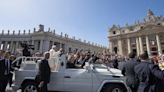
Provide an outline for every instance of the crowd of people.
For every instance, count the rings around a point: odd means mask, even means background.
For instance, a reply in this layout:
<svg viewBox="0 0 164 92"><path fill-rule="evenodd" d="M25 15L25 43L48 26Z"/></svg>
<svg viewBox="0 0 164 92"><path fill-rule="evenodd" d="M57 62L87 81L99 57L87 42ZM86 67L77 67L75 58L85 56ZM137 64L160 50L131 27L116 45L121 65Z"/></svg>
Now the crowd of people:
<svg viewBox="0 0 164 92"><path fill-rule="evenodd" d="M139 58L136 58L136 53L132 52L129 55L129 60L124 63L122 70L122 73L125 77L126 75L126 84L128 85L132 92L163 92L164 88L163 89L164 83L164 72L162 68L163 67L159 67L160 59L152 58L151 60L146 52L140 55Z"/></svg>
<svg viewBox="0 0 164 92"><path fill-rule="evenodd" d="M104 64L114 68L118 68L118 60L121 60L121 58L118 59L118 56L113 56L113 58L111 58L111 54L110 56L109 52L105 51L105 50L102 52L97 53L89 51L90 50L76 50L68 52L65 52L64 49L61 48L59 49L54 45L49 51L50 54L49 63L51 69L54 70L54 68L57 62L53 62L55 61L54 59L56 58L53 58L59 56L57 55L62 55L64 54L66 58L67 63L66 67L69 68L84 68L85 64L85 62L95 63ZM33 56L37 57L36 56L42 57L43 55L38 53Z"/></svg>
<svg viewBox="0 0 164 92"><path fill-rule="evenodd" d="M37 81L39 77L39 81L37 82L38 90L40 90L40 92L47 92L47 84L49 83L50 79L50 72L56 69L57 65L53 57L65 55L66 59L66 67L69 68L84 68L86 62L93 63L101 64L105 64L107 66L121 70L123 75L126 76L126 84L128 85L132 92L163 92L164 81L164 73L163 69L158 66L162 66L159 61L162 58L156 57L154 57L150 59L147 53L146 52L137 57L135 52L131 52L128 57L122 57L115 54L116 55L111 55L108 51L98 52L100 53L90 52L88 49L87 51L81 50L75 50L71 52L65 52L63 48L58 49L54 44L51 49L43 54L37 53L30 56L40 57L44 57L44 58L39 65L39 71L36 77ZM9 83L10 87L12 83L12 78L14 69L12 68L13 64L12 62L17 58L8 51L6 51L0 50L0 92L5 92L6 88L6 87Z"/></svg>

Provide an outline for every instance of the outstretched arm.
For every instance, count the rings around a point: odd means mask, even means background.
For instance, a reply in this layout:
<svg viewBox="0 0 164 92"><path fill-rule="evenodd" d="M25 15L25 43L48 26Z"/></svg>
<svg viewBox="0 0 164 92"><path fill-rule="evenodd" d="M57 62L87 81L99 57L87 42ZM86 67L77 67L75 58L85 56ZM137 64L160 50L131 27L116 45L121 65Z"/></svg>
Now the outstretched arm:
<svg viewBox="0 0 164 92"><path fill-rule="evenodd" d="M150 65L150 69L152 74L159 79L164 80L164 71L162 69L161 71L158 65Z"/></svg>

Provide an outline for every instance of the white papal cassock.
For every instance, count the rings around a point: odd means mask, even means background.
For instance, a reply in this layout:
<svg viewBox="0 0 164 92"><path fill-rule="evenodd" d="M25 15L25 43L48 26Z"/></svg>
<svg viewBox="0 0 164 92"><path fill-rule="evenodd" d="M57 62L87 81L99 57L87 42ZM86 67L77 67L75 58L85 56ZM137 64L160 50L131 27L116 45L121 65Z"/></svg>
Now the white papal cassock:
<svg viewBox="0 0 164 92"><path fill-rule="evenodd" d="M56 67L58 62L57 61L57 60L59 53L57 52L52 48L49 52L50 53L49 64L49 65L51 69L51 71L55 71L57 67Z"/></svg>

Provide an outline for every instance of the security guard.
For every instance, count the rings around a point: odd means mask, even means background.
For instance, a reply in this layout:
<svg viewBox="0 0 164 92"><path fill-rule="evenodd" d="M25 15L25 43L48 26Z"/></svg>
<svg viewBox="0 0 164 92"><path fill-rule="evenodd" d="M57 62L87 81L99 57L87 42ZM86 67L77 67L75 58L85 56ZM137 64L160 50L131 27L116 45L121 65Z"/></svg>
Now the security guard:
<svg viewBox="0 0 164 92"><path fill-rule="evenodd" d="M144 53L140 55L141 63L137 65L136 65L134 70L136 74L136 79L140 80L139 81L139 86L137 92L156 92L155 89L156 84L157 80L164 80L164 71L160 70L158 66L159 65L155 65L148 60L148 54L146 53Z"/></svg>
<svg viewBox="0 0 164 92"><path fill-rule="evenodd" d="M135 75L134 68L139 62L136 61L138 60L134 57L136 57L136 53L132 52L128 54L130 55L129 56L130 60L128 60L123 66L122 73L125 77L126 75L126 83L128 86L128 88L129 86L132 92L137 92L138 82L139 81L135 80Z"/></svg>

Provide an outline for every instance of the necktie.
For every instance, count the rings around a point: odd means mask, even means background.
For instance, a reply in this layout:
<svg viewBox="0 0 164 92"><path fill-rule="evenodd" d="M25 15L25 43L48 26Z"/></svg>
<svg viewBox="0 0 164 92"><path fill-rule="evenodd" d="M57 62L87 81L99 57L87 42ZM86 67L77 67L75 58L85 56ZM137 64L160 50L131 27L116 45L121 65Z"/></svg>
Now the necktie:
<svg viewBox="0 0 164 92"><path fill-rule="evenodd" d="M6 60L6 75L9 74L9 69L10 65L9 64L9 60Z"/></svg>
<svg viewBox="0 0 164 92"><path fill-rule="evenodd" d="M10 60L8 60L8 75L10 71Z"/></svg>

